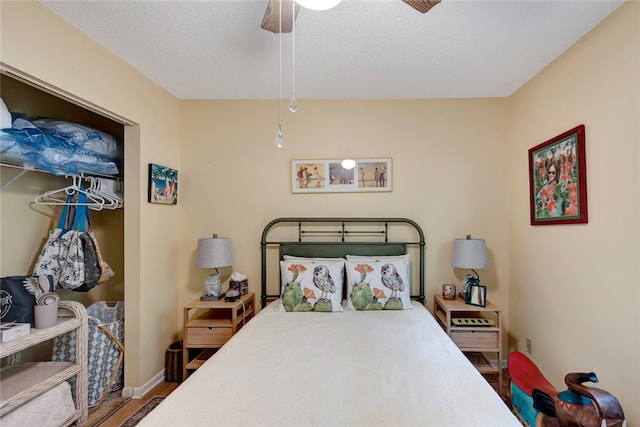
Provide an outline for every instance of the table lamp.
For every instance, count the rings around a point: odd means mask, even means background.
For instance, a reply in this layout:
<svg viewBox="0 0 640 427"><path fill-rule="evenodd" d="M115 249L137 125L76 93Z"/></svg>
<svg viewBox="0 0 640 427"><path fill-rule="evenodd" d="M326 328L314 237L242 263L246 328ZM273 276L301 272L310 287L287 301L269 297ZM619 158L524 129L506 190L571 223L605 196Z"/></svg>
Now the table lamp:
<svg viewBox="0 0 640 427"><path fill-rule="evenodd" d="M470 269L474 273L476 278L468 273L462 283L461 296L468 302L468 287L473 284L480 285L479 275L475 269L488 268L485 239L472 239L470 235L466 235L466 239L454 239L452 253L451 266L455 268L461 268Z"/></svg>
<svg viewBox="0 0 640 427"><path fill-rule="evenodd" d="M220 238L217 234L213 234L212 238L206 238L198 239L196 262L196 266L200 268L214 268L215 272L208 276L204 284L204 295L200 300L216 300L220 299L222 292L218 267L230 266L233 264L232 243L230 238Z"/></svg>

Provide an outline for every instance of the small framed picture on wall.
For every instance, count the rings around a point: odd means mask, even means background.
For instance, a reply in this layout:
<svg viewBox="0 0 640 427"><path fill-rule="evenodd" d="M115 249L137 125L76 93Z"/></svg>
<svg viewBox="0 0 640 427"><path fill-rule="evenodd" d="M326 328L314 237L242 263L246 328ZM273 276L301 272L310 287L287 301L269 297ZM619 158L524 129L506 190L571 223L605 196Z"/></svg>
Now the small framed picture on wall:
<svg viewBox="0 0 640 427"><path fill-rule="evenodd" d="M148 202L152 203L173 205L177 204L178 198L178 171L175 169L151 163L149 164L148 191Z"/></svg>

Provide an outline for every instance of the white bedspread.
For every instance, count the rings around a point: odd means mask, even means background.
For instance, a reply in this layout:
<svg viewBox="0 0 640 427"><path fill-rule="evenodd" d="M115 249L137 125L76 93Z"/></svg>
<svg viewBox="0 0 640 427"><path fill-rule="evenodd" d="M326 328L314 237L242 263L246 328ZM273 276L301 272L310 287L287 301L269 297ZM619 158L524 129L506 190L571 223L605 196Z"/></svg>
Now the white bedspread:
<svg viewBox="0 0 640 427"><path fill-rule="evenodd" d="M416 302L413 310L328 313L284 313L273 311L273 304L262 311L208 361L194 373L141 422L140 426L272 426L276 427L323 426L465 426L522 426L493 389L445 334L428 311Z"/></svg>

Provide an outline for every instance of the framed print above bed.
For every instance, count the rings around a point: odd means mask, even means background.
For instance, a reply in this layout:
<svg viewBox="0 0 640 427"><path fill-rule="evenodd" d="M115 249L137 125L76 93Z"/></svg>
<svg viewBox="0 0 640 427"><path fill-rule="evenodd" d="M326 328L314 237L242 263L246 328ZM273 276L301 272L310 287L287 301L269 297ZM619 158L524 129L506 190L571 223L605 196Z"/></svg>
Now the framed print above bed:
<svg viewBox="0 0 640 427"><path fill-rule="evenodd" d="M377 158L373 159L297 160L291 160L291 187L293 193L355 192L377 192L392 191L392 162L390 158Z"/></svg>
<svg viewBox="0 0 640 427"><path fill-rule="evenodd" d="M531 225L542 225L584 223L588 223L587 208L587 191L585 145L585 125L580 125L534 147L529 150L530 212Z"/></svg>

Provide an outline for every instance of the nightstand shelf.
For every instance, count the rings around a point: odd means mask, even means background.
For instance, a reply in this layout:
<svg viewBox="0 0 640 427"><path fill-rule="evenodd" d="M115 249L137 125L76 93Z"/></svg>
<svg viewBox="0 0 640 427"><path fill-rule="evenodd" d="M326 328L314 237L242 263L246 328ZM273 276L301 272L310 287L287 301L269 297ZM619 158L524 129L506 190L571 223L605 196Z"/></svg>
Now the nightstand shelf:
<svg viewBox="0 0 640 427"><path fill-rule="evenodd" d="M186 367L187 370L194 370L198 369L201 365L213 355L217 349L206 349L199 352L196 357L190 360Z"/></svg>
<svg viewBox="0 0 640 427"><path fill-rule="evenodd" d="M502 392L502 324L501 311L496 305L489 302L483 307L467 304L460 298L453 300L445 300L441 295L434 295L434 316L440 325L481 374L485 375L492 374L498 374L498 393ZM453 320L457 318L466 319L491 319L491 326L455 326ZM496 355L496 363L486 357L487 353Z"/></svg>
<svg viewBox="0 0 640 427"><path fill-rule="evenodd" d="M184 307L183 359L183 379L187 378L189 371L197 369L249 321L255 315L255 296L252 291L233 302L227 302L223 300L215 301L194 301Z"/></svg>

